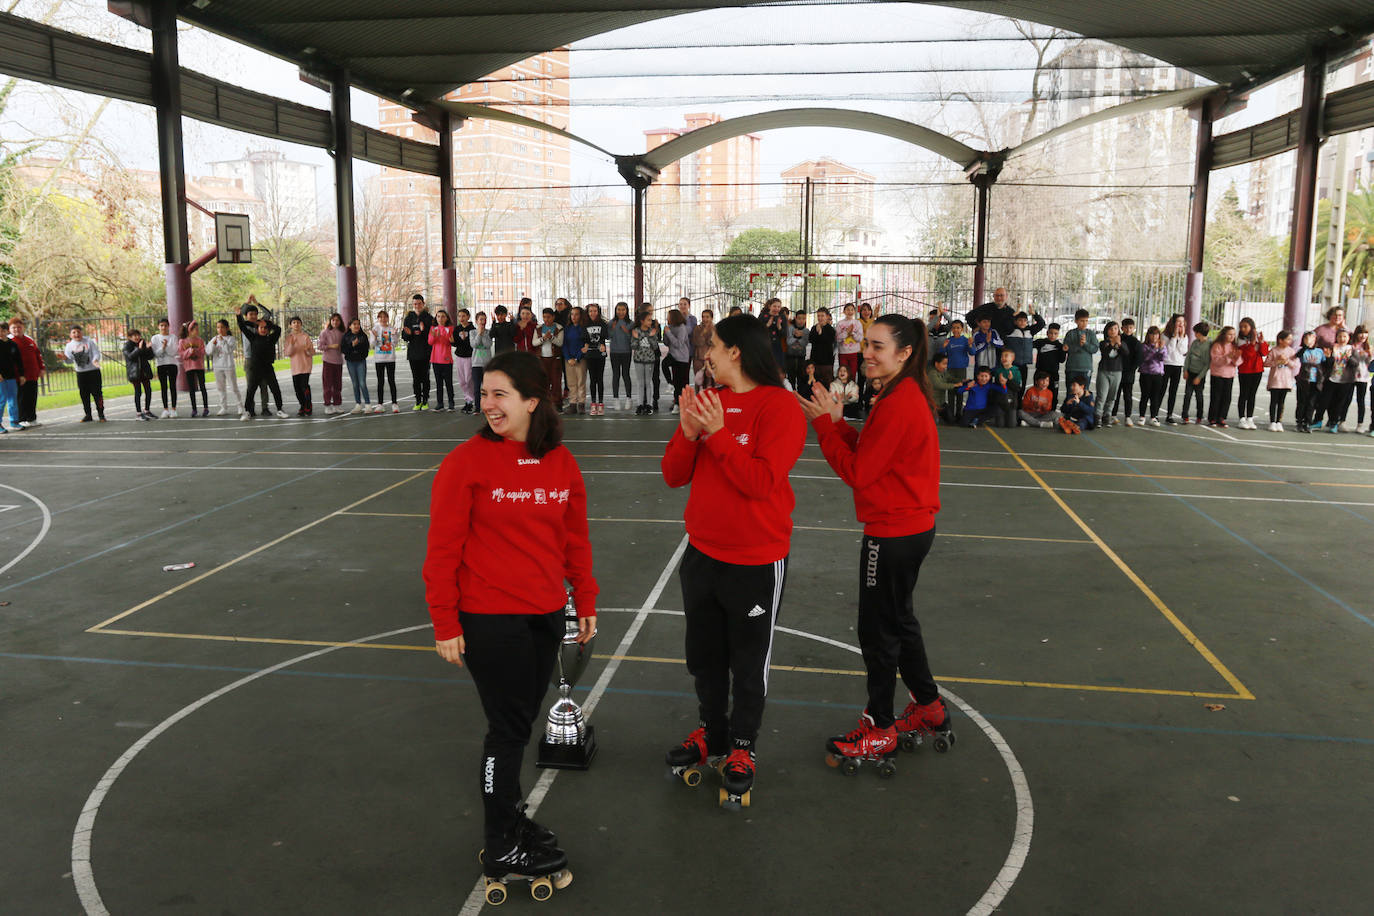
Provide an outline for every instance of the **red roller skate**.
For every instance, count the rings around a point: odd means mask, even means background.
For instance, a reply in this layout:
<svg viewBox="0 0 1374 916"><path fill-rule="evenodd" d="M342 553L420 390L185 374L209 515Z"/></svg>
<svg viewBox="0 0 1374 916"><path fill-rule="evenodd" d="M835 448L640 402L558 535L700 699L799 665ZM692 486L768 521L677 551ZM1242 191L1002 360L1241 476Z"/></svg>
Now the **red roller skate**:
<svg viewBox="0 0 1374 916"><path fill-rule="evenodd" d="M688 787L694 787L700 784L704 769L709 768L718 768L725 756L721 753L711 753L704 724L694 730L681 744L670 749L665 756L669 778L680 778Z"/></svg>
<svg viewBox="0 0 1374 916"><path fill-rule="evenodd" d="M866 711L860 717L858 726L845 735L832 737L827 743L829 754L826 759L827 765L840 768L845 775L854 776L864 762L876 764L880 778L889 778L896 774L895 760L898 746L898 733L894 725L879 729Z"/></svg>
<svg viewBox="0 0 1374 916"><path fill-rule="evenodd" d="M948 711L942 699L938 697L929 704L918 704L913 697L895 723L901 748L908 751L914 750L927 736L931 736L933 749L939 753L945 753L954 745L956 736L951 727Z"/></svg>
<svg viewBox="0 0 1374 916"><path fill-rule="evenodd" d="M722 808L731 811L738 811L743 807L750 807L751 789L755 774L755 754L751 748L735 747L720 765L722 785L719 791L719 803Z"/></svg>

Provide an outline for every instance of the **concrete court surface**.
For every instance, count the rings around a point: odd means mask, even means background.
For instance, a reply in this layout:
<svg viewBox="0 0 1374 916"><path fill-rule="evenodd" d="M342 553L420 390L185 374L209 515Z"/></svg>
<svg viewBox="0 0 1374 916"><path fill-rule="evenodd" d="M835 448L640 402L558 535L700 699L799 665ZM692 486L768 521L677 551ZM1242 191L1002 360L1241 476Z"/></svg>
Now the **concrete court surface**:
<svg viewBox="0 0 1374 916"><path fill-rule="evenodd" d="M823 765L823 738L850 726L864 698L853 627L858 534L849 496L810 443L795 470L796 526L753 806L736 816L718 810L711 778L695 790L663 778L662 752L695 725L675 566L685 492L667 490L656 470L671 418L569 418L565 434L586 475L602 609L596 659L578 687L601 747L589 773L527 770L526 787L541 793L536 817L561 833L576 881L542 905L514 885L505 912L690 913L725 907L766 913L1368 913L1374 879L1364 865L1373 810L1367 543L1374 528L1374 442L1364 438L1178 428L1113 430L1071 438L1040 430L942 431L944 511L916 596L936 672L957 707L955 748L902 754L891 781L867 768L851 779ZM474 912L481 822L476 773L483 722L469 679L434 656L419 576L433 468L479 421L434 413L240 423L219 418L134 423L128 404L110 404L111 423L78 425L66 410L0 444L0 788L0 912L22 914L432 914Z"/></svg>

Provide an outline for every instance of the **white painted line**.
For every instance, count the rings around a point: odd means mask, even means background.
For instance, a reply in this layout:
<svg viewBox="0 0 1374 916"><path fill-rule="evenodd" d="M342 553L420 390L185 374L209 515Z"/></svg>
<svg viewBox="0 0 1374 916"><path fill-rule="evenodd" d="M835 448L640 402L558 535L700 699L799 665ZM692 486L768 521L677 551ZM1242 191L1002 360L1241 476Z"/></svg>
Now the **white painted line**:
<svg viewBox="0 0 1374 916"><path fill-rule="evenodd" d="M584 715L589 718L615 675L623 658L628 652L670 579L688 544L688 536L684 534L645 601L637 611L635 617L582 706ZM546 768L526 798L528 817L534 817L560 770ZM460 916L472 916L480 911L485 903L485 881L480 877L460 910Z"/></svg>
<svg viewBox="0 0 1374 916"><path fill-rule="evenodd" d="M20 506L16 504L9 504L5 505L0 505L0 513L20 508Z"/></svg>
<svg viewBox="0 0 1374 916"><path fill-rule="evenodd" d="M117 779L133 760L156 739L173 726L215 700L247 684L299 663L326 655L347 647L429 628L432 624L426 623L367 636L342 645L328 647L307 653L255 672L214 691L188 705L165 719L139 739L114 762L100 779L86 800L74 831L72 846L72 878L86 916L109 916L95 881L91 856L92 838L100 808Z"/></svg>
<svg viewBox="0 0 1374 916"><path fill-rule="evenodd" d="M1243 461L1233 458L1206 460L1105 455L1079 455L1063 453L1049 453L1019 452L1024 458L1053 458L1086 461L1105 461L1112 462L1129 461L1133 463L1163 463L1171 465L1190 465L1231 467L1240 462L1254 468L1281 470L1306 470L1330 472L1334 469L1329 465L1305 465L1263 464ZM941 449L944 454L972 454L1008 457L1006 452L960 449ZM1338 469L1342 473L1374 473L1374 466L1368 467L1345 467ZM1168 430L1153 429L1149 432L1180 436L1197 441L1202 441L1198 438ZM1311 454L1312 450L1293 445L1293 450ZM1015 464L1006 466L1010 470L1020 470ZM1271 446L1288 450L1289 446ZM1351 456L1333 455L1337 457L1357 457Z"/></svg>
<svg viewBox="0 0 1374 916"><path fill-rule="evenodd" d="M1024 865L1031 843L1033 831L1034 807L1024 770L1006 740L990 722L964 700L941 686L941 694L963 712L988 738L1003 760L1013 786L1017 811L1012 843L1003 865L983 895L968 911L969 916L989 916L994 913L1013 885ZM778 632L818 642L862 656L858 647L825 636L778 625ZM684 616L684 612L676 610L604 608L603 613L634 612L642 616L648 614L675 616ZM617 650L617 655L625 654L626 646Z"/></svg>
<svg viewBox="0 0 1374 916"><path fill-rule="evenodd" d="M37 505L42 515L42 522L39 532L24 550L6 564L0 568L0 575L2 575L21 561L38 546L46 536L51 526L51 513L45 503L26 491L4 484L0 484L3 488L19 494L27 498ZM7 509L18 508L14 506L6 506Z"/></svg>
<svg viewBox="0 0 1374 916"><path fill-rule="evenodd" d="M967 911L969 916L990 916L995 913L1018 877L1028 855L1033 833L1034 807L1026 776L1014 753L1000 732L974 708L942 686L940 690L942 696L951 702L979 727L998 752L1008 772L1015 793L1016 819L1011 846L1002 866L981 898ZM779 627L782 632L834 646L861 656L860 648L839 641L795 629Z"/></svg>

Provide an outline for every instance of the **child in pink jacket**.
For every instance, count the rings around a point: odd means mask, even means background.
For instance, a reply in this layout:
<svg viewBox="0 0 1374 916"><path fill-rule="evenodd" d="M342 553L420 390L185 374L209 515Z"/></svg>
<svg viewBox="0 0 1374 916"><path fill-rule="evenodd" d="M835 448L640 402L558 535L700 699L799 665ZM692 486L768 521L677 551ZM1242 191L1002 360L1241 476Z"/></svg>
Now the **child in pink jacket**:
<svg viewBox="0 0 1374 916"><path fill-rule="evenodd" d="M308 417L313 415L313 407L310 380L313 369L313 358L316 352L313 341L308 333L304 332L302 320L298 317L291 317L289 324L290 331L283 345L284 353L289 357L293 385L299 406L297 417Z"/></svg>
<svg viewBox="0 0 1374 916"><path fill-rule="evenodd" d="M185 376L192 407L191 417L198 417L196 394L198 389L204 408L203 416L209 416L208 395L205 383L205 343L199 334L198 322L194 320L183 325L178 345L178 358Z"/></svg>
<svg viewBox="0 0 1374 916"><path fill-rule="evenodd" d="M1211 382L1211 403L1209 407L1208 426L1226 428L1226 418L1230 407L1231 395L1238 369L1244 357L1242 351L1235 343L1236 332L1234 327L1225 326L1209 349Z"/></svg>

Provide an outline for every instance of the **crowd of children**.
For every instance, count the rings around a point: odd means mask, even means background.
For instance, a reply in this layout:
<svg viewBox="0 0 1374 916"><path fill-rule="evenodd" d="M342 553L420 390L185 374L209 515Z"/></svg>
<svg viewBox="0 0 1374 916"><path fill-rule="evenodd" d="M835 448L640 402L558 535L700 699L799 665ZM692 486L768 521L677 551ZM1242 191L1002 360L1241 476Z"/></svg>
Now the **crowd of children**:
<svg viewBox="0 0 1374 916"><path fill-rule="evenodd" d="M1371 433L1365 408L1374 420L1374 404L1369 404L1372 353L1366 327L1346 328L1344 310L1335 307L1326 313L1326 323L1295 338L1285 329L1270 344L1250 317L1216 330L1206 321L1189 327L1181 314L1172 315L1163 327L1150 326L1139 338L1132 318L1106 322L1099 338L1085 309L1074 313L1075 326L1064 334L1058 323L1042 324L1045 336L1031 340L1033 313L1015 312L1005 340L982 307L968 316L976 328L970 336L965 321L931 322L933 360L927 373L945 423L968 427L1025 425L1059 429L1070 434L1120 425L1205 424L1227 428L1234 403L1237 429L1256 430L1257 393L1263 383L1268 393L1267 431L1283 431L1289 392L1296 389L1293 430ZM1060 401L1061 372L1069 385ZM1353 403L1355 422L1347 420Z"/></svg>

